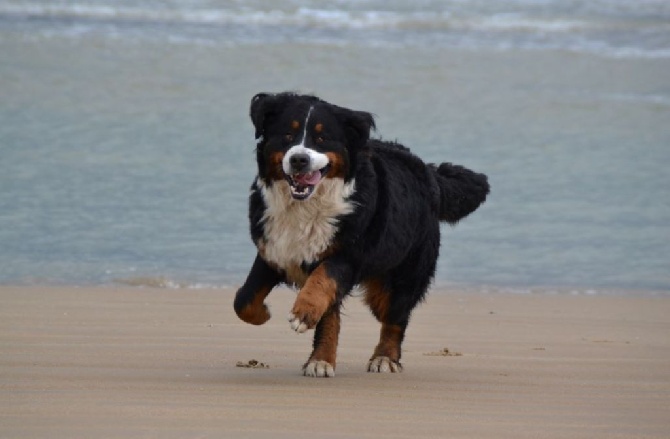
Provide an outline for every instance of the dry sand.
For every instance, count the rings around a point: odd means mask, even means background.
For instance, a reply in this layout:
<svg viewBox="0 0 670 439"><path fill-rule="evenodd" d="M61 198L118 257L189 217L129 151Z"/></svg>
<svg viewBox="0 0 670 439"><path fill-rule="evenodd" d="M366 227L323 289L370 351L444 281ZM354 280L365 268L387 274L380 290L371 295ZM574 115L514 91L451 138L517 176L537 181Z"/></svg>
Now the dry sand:
<svg viewBox="0 0 670 439"><path fill-rule="evenodd" d="M376 342L379 327L357 298L349 298L343 324L336 378L322 379L301 377L300 368L310 350L311 334L293 334L284 318L295 295L287 290L276 291L269 299L274 316L264 327L254 327L240 322L232 311L232 290L180 290L129 288L78 288L0 287L0 438L93 438L300 438L304 437L345 438L670 438L670 297L563 296L432 292L427 302L415 314L405 341L403 374L366 374L365 364ZM253 360L269 364L269 368L242 368L235 365ZM438 355L445 349L463 355Z"/></svg>

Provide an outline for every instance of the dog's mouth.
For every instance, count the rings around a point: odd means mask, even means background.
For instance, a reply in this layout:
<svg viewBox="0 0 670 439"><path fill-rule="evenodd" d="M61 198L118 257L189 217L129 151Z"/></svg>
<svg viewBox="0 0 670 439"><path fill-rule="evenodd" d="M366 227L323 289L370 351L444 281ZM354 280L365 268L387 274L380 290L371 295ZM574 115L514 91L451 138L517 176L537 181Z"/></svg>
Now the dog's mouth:
<svg viewBox="0 0 670 439"><path fill-rule="evenodd" d="M327 165L327 166L319 170L312 171L307 173L297 173L289 175L285 173L285 176L290 188L291 196L297 200L304 200L311 196L317 186L326 175L331 165Z"/></svg>

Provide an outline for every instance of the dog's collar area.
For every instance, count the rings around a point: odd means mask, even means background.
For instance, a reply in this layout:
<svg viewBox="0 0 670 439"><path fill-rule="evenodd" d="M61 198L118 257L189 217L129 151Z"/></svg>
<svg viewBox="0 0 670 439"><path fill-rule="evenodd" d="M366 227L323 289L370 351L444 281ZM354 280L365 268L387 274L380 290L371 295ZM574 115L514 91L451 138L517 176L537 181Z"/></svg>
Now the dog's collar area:
<svg viewBox="0 0 670 439"><path fill-rule="evenodd" d="M304 200L310 197L314 191L315 188L327 174L330 168L330 164L329 164L319 170L307 173L285 174L285 177L289 185L292 198L298 200Z"/></svg>

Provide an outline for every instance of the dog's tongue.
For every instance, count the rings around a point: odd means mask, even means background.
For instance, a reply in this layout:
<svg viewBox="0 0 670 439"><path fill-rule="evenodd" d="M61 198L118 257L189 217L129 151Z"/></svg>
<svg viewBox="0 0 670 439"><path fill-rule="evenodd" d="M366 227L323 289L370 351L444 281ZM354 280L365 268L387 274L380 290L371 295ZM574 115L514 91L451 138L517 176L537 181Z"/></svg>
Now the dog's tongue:
<svg viewBox="0 0 670 439"><path fill-rule="evenodd" d="M317 170L306 174L296 174L292 176L293 180L302 185L316 185L320 181L321 177L321 173Z"/></svg>

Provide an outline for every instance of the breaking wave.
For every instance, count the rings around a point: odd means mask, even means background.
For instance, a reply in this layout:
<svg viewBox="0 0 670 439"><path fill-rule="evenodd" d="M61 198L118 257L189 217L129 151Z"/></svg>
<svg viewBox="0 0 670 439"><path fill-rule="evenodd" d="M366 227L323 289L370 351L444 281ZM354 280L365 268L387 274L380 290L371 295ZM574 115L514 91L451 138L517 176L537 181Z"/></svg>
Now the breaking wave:
<svg viewBox="0 0 670 439"><path fill-rule="evenodd" d="M466 49L534 49L565 50L621 58L631 57L670 58L670 8L659 2L645 2L631 18L632 11L617 0L598 2L602 9L594 11L592 2L570 2L583 6L581 12L565 13L565 6L553 5L554 11L540 11L535 2L510 1L507 8L483 6L467 1L432 4L433 9L417 7L410 10L397 5L375 2L338 2L335 10L319 7L280 5L269 2L263 6L250 7L241 2L221 8L195 6L189 1L176 6L147 7L127 1L123 7L113 3L0 2L0 25L19 27L23 22L25 35L41 34L45 37L59 36L78 37L93 34L126 39L147 38L180 43L203 42L214 44L269 44L287 42L301 42L319 44L390 46L447 47Z"/></svg>

